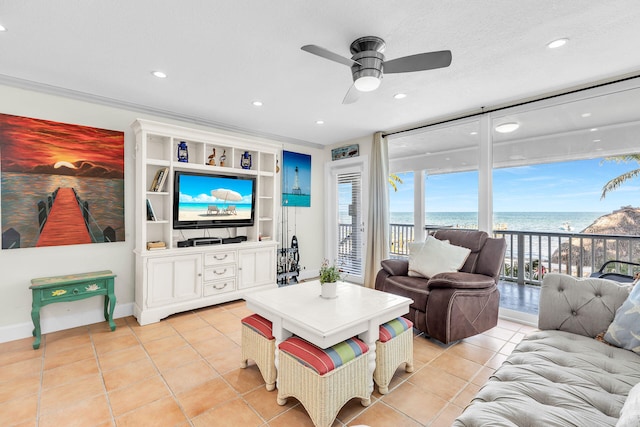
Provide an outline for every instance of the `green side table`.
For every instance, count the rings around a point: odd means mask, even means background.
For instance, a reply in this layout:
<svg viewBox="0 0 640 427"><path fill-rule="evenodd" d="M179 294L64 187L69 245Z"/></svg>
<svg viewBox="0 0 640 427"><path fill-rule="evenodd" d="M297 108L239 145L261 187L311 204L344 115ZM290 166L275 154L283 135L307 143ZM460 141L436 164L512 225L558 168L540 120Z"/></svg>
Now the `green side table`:
<svg viewBox="0 0 640 427"><path fill-rule="evenodd" d="M30 288L32 292L32 309L31 314L34 326L33 334L34 338L33 348L38 349L41 341L40 312L41 307L52 303L74 301L100 295L105 295L104 308L104 315L110 326L111 332L117 328L113 319L113 314L116 302L114 291L114 280L116 276L109 270L94 272L32 279Z"/></svg>

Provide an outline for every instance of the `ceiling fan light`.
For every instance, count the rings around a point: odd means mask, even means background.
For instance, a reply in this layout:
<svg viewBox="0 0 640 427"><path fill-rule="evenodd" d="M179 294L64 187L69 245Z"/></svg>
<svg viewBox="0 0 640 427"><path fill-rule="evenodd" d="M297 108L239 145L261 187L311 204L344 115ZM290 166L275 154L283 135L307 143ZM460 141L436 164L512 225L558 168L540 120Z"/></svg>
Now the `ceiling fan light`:
<svg viewBox="0 0 640 427"><path fill-rule="evenodd" d="M500 133L509 133L514 131L518 129L519 128L519 124L515 122L508 122L495 126L495 130Z"/></svg>
<svg viewBox="0 0 640 427"><path fill-rule="evenodd" d="M362 76L357 79L354 83L355 88L359 91L364 92L368 92L376 90L380 86L381 82L379 78L372 76Z"/></svg>

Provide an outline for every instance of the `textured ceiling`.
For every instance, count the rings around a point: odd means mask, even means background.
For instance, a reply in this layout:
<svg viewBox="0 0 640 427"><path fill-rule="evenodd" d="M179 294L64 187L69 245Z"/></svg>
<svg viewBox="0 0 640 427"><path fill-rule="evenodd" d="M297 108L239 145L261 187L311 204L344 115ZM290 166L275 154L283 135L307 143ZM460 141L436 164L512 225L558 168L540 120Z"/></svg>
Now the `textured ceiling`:
<svg viewBox="0 0 640 427"><path fill-rule="evenodd" d="M0 35L0 83L88 95L192 121L295 141L326 145L426 122L431 119L500 104L640 70L637 42L640 38L640 7L637 0L598 2L589 0L461 1L404 0L400 1L331 0L322 2L237 0L140 0L80 1L56 0L0 1L0 24L8 29ZM364 34L385 38L387 59L428 51L451 49L454 58L450 67L426 72L386 75L379 90L363 95L355 105L340 104L351 83L350 68L300 51L301 45L316 44L347 57L350 43ZM571 40L564 48L549 50L544 45L561 36ZM159 69L169 74L167 79L155 79L149 72ZM392 99L397 91L409 94L404 100ZM265 104L259 109L251 104L257 98ZM315 120L324 120L324 126L315 125Z"/></svg>

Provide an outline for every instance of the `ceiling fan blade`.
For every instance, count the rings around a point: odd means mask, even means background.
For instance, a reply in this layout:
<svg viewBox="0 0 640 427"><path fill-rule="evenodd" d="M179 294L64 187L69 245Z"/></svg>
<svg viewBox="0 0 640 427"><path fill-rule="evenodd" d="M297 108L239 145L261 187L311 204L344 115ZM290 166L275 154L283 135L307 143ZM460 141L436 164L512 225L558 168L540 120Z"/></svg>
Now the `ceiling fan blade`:
<svg viewBox="0 0 640 427"><path fill-rule="evenodd" d="M452 60L452 56L451 51L447 50L441 51L431 52L407 56L384 62L383 67L384 73L396 73L420 71L448 67Z"/></svg>
<svg viewBox="0 0 640 427"><path fill-rule="evenodd" d="M342 102L343 105L355 103L359 98L360 92L360 91L357 90L354 84L349 88L349 89L344 98Z"/></svg>
<svg viewBox="0 0 640 427"><path fill-rule="evenodd" d="M301 47L302 50L310 53L341 64L346 65L350 67L354 65L361 65L361 64L348 58L342 56L332 52L324 48L314 45L306 45Z"/></svg>

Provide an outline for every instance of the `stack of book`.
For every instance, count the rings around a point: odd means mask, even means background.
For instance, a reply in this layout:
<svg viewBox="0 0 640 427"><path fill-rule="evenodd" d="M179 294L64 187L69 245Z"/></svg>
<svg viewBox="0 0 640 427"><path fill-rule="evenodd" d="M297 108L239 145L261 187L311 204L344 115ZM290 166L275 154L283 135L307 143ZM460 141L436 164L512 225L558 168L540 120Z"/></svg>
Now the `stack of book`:
<svg viewBox="0 0 640 427"><path fill-rule="evenodd" d="M166 245L164 241L149 241L151 242L147 242L147 250L155 250L166 249Z"/></svg>
<svg viewBox="0 0 640 427"><path fill-rule="evenodd" d="M157 192L161 192L164 187L165 182L169 171L168 168L160 168L156 173L149 189L149 191Z"/></svg>

